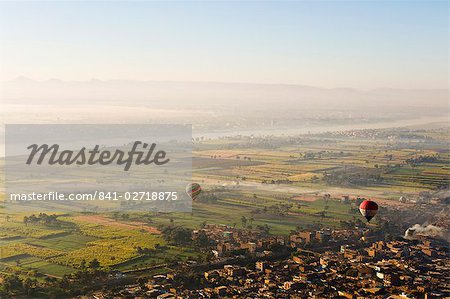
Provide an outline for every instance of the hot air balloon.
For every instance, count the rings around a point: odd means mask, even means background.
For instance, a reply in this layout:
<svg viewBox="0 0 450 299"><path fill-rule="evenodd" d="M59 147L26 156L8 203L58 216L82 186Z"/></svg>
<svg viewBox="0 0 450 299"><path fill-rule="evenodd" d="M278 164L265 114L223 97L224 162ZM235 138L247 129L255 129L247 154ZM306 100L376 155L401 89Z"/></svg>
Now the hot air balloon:
<svg viewBox="0 0 450 299"><path fill-rule="evenodd" d="M200 194L202 190L200 185L197 183L191 183L186 186L186 193L193 199L191 200L195 200L199 194Z"/></svg>
<svg viewBox="0 0 450 299"><path fill-rule="evenodd" d="M378 210L378 206L376 202L369 200L364 200L360 205L359 209L361 214L366 218L368 222L376 215Z"/></svg>

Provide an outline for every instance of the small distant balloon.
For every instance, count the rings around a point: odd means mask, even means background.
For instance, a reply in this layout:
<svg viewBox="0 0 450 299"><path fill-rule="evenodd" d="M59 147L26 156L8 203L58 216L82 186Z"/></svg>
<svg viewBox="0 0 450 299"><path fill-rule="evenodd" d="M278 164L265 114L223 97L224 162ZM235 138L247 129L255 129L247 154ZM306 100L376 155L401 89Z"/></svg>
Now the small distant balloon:
<svg viewBox="0 0 450 299"><path fill-rule="evenodd" d="M201 186L197 183L191 183L186 186L186 193L190 196L192 200L195 200L202 191Z"/></svg>
<svg viewBox="0 0 450 299"><path fill-rule="evenodd" d="M364 200L360 205L359 209L361 214L366 218L368 222L376 215L378 210L378 206L376 202L369 200Z"/></svg>

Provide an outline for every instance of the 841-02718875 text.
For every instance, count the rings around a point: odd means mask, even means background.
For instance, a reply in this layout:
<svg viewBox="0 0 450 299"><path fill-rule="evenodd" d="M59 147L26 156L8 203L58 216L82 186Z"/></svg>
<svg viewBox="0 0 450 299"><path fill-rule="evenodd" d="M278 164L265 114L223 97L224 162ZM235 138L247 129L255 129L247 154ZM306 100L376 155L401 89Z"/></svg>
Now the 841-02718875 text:
<svg viewBox="0 0 450 299"><path fill-rule="evenodd" d="M52 192L40 193L33 192L31 193L13 193L8 196L11 201L63 201L67 200L72 201L89 201L93 200L108 201L116 201L120 200L133 201L174 201L178 200L178 192L166 191L137 191L127 192L107 191L109 192L101 191L97 191L90 193L70 193Z"/></svg>
<svg viewBox="0 0 450 299"><path fill-rule="evenodd" d="M118 200L122 199L139 201L144 200L148 201L153 200L158 200L173 201L178 200L178 196L177 192L163 191L158 192L142 191L136 191L132 192L126 192L122 193L114 192L98 192L98 200Z"/></svg>

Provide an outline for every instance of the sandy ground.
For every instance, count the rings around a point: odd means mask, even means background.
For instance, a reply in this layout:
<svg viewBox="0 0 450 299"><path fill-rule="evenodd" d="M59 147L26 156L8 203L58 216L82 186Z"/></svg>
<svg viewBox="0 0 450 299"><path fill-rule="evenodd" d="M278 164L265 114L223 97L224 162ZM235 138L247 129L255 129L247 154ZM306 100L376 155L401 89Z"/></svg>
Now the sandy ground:
<svg viewBox="0 0 450 299"><path fill-rule="evenodd" d="M350 196L350 199L354 199L359 196L368 199L376 201L379 205L386 206L396 207L400 208L413 206L415 204L409 203L402 203L397 200L388 199L382 197L384 192L382 191L364 190L340 187L327 187L315 189L313 188L303 187L288 185L278 185L264 184L248 181L240 181L238 186L235 181L225 180L218 180L213 178L197 177L194 179L201 184L207 186L221 186L238 189L249 189L266 190L270 192L278 192L289 193L293 195L296 194L294 199L304 201L311 202L324 197L324 194L331 194L331 198L342 198L342 196L346 195Z"/></svg>

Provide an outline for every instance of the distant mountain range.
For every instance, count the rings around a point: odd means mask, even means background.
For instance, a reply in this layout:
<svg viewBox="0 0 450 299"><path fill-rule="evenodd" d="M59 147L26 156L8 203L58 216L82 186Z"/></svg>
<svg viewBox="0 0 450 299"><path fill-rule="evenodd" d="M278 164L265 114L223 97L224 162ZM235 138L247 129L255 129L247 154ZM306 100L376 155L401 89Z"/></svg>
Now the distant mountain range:
<svg viewBox="0 0 450 299"><path fill-rule="evenodd" d="M384 89L362 90L350 88L335 88L331 89L300 85L282 84L223 83L217 82L187 82L114 80L106 81L94 79L86 81L66 81L55 79L37 81L24 77L20 77L14 80L1 82L1 102L15 104L107 104L137 106L193 107L236 106L255 109L260 108L290 109L303 108L332 109L353 108L357 109L366 108L376 109L382 107L396 109L408 108L441 109L449 107L449 89L424 90Z"/></svg>

